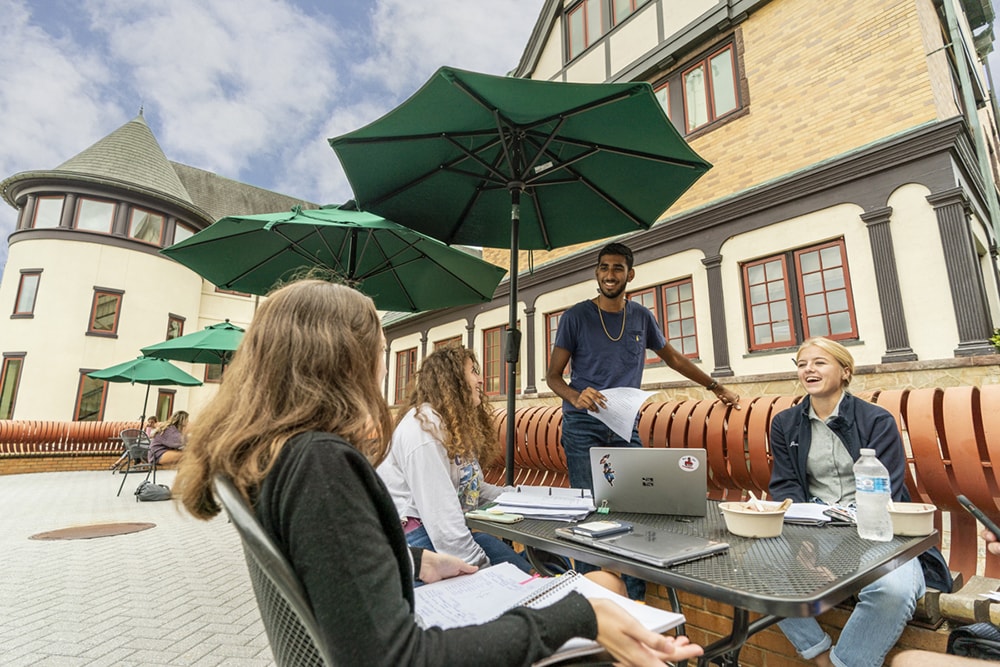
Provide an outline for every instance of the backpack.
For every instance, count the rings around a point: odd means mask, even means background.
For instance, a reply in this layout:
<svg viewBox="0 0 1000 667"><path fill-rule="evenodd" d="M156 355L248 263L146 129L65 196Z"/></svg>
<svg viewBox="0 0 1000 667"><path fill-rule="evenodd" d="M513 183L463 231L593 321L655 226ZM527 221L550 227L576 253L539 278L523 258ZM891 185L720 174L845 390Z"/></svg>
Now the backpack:
<svg viewBox="0 0 1000 667"><path fill-rule="evenodd" d="M170 500L172 496L169 486L153 483L148 480L144 480L135 490L136 501L159 501Z"/></svg>
<svg viewBox="0 0 1000 667"><path fill-rule="evenodd" d="M994 661L1000 660L1000 629L991 623L980 622L959 627L951 631L947 645L947 653L949 654Z"/></svg>

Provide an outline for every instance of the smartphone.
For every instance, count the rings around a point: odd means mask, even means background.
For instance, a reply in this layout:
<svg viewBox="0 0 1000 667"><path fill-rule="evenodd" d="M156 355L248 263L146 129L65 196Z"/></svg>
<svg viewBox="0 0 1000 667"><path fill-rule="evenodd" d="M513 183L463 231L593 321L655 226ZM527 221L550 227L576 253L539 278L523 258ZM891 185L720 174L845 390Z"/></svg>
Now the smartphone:
<svg viewBox="0 0 1000 667"><path fill-rule="evenodd" d="M963 495L957 495L957 500L987 529L1000 539L1000 528L966 497Z"/></svg>
<svg viewBox="0 0 1000 667"><path fill-rule="evenodd" d="M571 531L577 534L593 538L601 538L631 531L633 527L631 523L623 521L605 520L597 520L578 524L570 527Z"/></svg>

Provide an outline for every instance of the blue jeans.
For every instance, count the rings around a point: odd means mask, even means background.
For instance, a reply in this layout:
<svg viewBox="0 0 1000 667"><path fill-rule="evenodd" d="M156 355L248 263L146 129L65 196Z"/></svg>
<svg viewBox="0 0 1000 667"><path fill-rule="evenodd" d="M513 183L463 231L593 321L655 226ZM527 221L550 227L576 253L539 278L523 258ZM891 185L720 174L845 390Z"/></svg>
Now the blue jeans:
<svg viewBox="0 0 1000 667"><path fill-rule="evenodd" d="M918 599L925 593L925 582L919 561L914 558L883 577L863 588L858 595L859 600L844 627L836 644L830 654L831 661L838 667L881 667L886 655L895 644L913 613ZM814 618L788 618L777 623L802 658L810 660L831 648L833 641Z"/></svg>
<svg viewBox="0 0 1000 667"><path fill-rule="evenodd" d="M526 557L498 538L488 534L479 532L472 532L472 537L483 550L489 559L491 565L508 562L514 565L526 573L531 574L532 568ZM406 534L407 543L411 546L424 548L436 552L424 525Z"/></svg>
<svg viewBox="0 0 1000 667"><path fill-rule="evenodd" d="M643 447L636 424L633 428L631 440L626 441L597 419L585 413L573 412L564 412L562 419L562 435L561 442L566 456L569 480L571 488L584 488L593 490L590 450L594 446L627 447ZM646 585L644 580L628 575L623 576L629 598L636 600L644 600ZM599 569L590 564L577 561L574 568L582 574Z"/></svg>

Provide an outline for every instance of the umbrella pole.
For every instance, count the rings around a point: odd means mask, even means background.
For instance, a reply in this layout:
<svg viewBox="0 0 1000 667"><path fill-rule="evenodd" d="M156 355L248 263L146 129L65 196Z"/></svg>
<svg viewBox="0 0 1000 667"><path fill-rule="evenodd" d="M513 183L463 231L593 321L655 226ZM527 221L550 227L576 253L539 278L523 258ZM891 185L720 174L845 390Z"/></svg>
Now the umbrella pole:
<svg viewBox="0 0 1000 667"><path fill-rule="evenodd" d="M139 429L141 430L144 428L146 419L146 412L148 404L148 398L150 387L151 385L147 384L146 387L147 387L144 400L143 410L140 422Z"/></svg>
<svg viewBox="0 0 1000 667"><path fill-rule="evenodd" d="M509 323L506 344L505 358L507 365L507 430L505 467L506 465L506 478L505 483L509 486L514 484L515 426L515 414L516 410L515 395L516 370L520 346L520 332L517 328L517 292L519 233L520 184L514 184L510 187L511 197L511 245L510 266Z"/></svg>

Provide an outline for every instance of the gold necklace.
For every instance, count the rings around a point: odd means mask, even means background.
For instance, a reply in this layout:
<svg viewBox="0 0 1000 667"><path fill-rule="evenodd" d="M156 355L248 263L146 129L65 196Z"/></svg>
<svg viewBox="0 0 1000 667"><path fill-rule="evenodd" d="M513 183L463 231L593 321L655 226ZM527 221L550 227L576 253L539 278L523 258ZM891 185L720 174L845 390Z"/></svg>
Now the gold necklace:
<svg viewBox="0 0 1000 667"><path fill-rule="evenodd" d="M616 338L612 337L608 331L604 322L603 317L602 310L598 304L596 304L598 308L600 322L601 322L603 330L609 340L613 342L619 341L623 337L625 326L625 322L627 311L627 303L625 308L623 308L623 316L622 327L618 337Z"/></svg>

